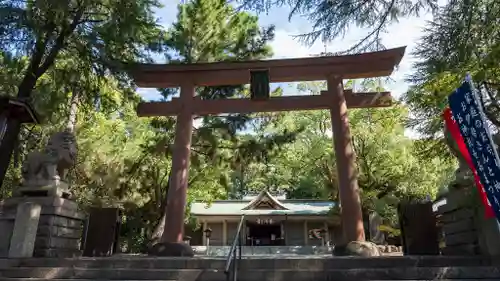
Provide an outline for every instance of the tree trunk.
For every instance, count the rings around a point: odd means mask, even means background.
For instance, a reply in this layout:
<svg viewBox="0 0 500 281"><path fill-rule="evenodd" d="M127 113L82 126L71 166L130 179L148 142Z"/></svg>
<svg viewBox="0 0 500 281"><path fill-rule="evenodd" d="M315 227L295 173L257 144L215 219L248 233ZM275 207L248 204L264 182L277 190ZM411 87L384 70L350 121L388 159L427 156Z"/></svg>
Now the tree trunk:
<svg viewBox="0 0 500 281"><path fill-rule="evenodd" d="M79 96L79 91L73 90L72 93L71 97L69 101L69 106L68 121L65 129L72 133L74 133L77 119L78 108Z"/></svg>
<svg viewBox="0 0 500 281"><path fill-rule="evenodd" d="M0 145L0 182L3 184L10 162L18 137L21 128L21 124L18 120L12 119L7 120L7 127L4 136Z"/></svg>
<svg viewBox="0 0 500 281"><path fill-rule="evenodd" d="M157 244L160 240L163 234L165 228L166 220L166 215L168 200L168 193L170 184L170 180L171 172L169 172L168 178L165 195L162 202L159 210L161 211L161 216L160 216L157 224L152 233L150 240L150 246Z"/></svg>
<svg viewBox="0 0 500 281"><path fill-rule="evenodd" d="M163 209L162 214L152 234L150 241L150 245L152 246L158 243L160 240L163 234L165 228L166 218L166 204L164 209L163 207Z"/></svg>
<svg viewBox="0 0 500 281"><path fill-rule="evenodd" d="M24 133L26 133L26 128L21 127L20 133L18 135L16 139L16 140L13 152L13 167L16 169L20 167L21 163L20 164L21 152L22 148L21 147L20 136Z"/></svg>
<svg viewBox="0 0 500 281"><path fill-rule="evenodd" d="M365 237L369 237L365 240L370 241L369 222L370 213L369 209L366 206L362 206L362 214L364 229L365 233Z"/></svg>

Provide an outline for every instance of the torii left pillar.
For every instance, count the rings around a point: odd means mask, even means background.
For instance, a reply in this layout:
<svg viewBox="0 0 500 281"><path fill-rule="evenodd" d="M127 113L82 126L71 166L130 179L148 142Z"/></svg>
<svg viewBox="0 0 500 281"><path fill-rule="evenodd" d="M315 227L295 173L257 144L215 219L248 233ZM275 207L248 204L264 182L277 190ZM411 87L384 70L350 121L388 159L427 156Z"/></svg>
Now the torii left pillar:
<svg viewBox="0 0 500 281"><path fill-rule="evenodd" d="M166 215L165 228L161 240L168 248L172 244L183 243L184 220L187 198L187 194L189 175L190 152L193 129L192 101L195 94L195 86L192 84L181 85L180 101L181 107L177 116L175 137L173 150L172 163L166 210ZM175 248L171 251L165 249L166 255L175 255Z"/></svg>

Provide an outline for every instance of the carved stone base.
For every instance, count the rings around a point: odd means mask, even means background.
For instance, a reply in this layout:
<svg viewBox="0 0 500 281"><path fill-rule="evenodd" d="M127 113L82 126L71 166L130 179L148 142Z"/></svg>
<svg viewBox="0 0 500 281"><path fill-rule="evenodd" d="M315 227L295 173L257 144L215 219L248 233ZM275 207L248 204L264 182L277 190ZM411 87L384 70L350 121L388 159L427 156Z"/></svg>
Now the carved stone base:
<svg viewBox="0 0 500 281"><path fill-rule="evenodd" d="M29 202L40 205L41 209L35 241L34 257L72 257L80 255L80 244L82 233L84 214L79 211L76 202L67 199L55 197L13 197L0 202L0 222L4 222L5 225L12 225L16 216L17 206L22 203ZM11 236L16 234L10 233Z"/></svg>
<svg viewBox="0 0 500 281"><path fill-rule="evenodd" d="M366 241L353 241L345 245L336 245L333 251L333 256L355 256L368 257L381 256L380 252L376 244Z"/></svg>
<svg viewBox="0 0 500 281"><path fill-rule="evenodd" d="M26 197L24 196L33 197L58 197L67 199L71 199L71 193L69 192L68 183L60 182L56 185L52 185L30 186L21 186L17 188L13 191L13 197Z"/></svg>

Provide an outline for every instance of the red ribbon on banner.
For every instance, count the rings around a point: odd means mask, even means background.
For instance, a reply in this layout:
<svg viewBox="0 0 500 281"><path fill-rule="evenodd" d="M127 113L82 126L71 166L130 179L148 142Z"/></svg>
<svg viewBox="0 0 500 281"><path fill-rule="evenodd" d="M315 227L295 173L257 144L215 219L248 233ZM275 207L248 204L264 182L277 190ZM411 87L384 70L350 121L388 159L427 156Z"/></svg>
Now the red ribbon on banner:
<svg viewBox="0 0 500 281"><path fill-rule="evenodd" d="M452 116L451 108L446 108L443 113L443 117L447 128L456 142L460 152L466 161L470 168L473 173L475 182L479 191L482 202L485 207L485 214L486 218L491 218L495 217L495 213L488 200L487 195L478 175L475 167L472 160L463 138L460 132L460 128Z"/></svg>

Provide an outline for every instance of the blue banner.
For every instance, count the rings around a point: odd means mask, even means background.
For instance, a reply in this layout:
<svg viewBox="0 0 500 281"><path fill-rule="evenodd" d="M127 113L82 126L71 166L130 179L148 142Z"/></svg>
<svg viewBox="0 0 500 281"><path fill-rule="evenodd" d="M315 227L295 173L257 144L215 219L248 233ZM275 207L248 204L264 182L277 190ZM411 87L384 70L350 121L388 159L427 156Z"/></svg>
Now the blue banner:
<svg viewBox="0 0 500 281"><path fill-rule="evenodd" d="M484 187L489 201L497 217L500 222L500 162L495 145L492 140L480 100L471 82L466 81L453 93L448 97L449 103L453 116L459 127L462 136L470 154L480 180Z"/></svg>

